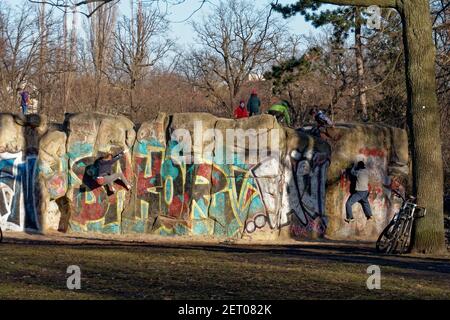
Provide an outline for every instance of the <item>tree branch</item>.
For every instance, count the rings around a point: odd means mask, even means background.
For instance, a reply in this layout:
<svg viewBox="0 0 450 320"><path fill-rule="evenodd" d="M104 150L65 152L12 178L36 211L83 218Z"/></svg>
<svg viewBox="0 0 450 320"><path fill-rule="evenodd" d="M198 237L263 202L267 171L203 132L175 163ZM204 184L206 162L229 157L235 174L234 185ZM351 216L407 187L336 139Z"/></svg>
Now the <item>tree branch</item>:
<svg viewBox="0 0 450 320"><path fill-rule="evenodd" d="M114 4L118 3L121 0L86 0L73 3L72 4L62 3L58 0L54 1L55 0L27 0L31 3L40 4L46 4L57 8L67 13L67 9L75 10L74 9L74 8L93 3L98 3L96 7L89 13L87 13L80 11L78 12L89 18L98 10L103 6L114 1L116 1Z"/></svg>
<svg viewBox="0 0 450 320"><path fill-rule="evenodd" d="M396 8L398 7L397 0L319 0L318 2L326 3L330 4L339 5L346 5L353 6L368 7L374 5L387 8Z"/></svg>

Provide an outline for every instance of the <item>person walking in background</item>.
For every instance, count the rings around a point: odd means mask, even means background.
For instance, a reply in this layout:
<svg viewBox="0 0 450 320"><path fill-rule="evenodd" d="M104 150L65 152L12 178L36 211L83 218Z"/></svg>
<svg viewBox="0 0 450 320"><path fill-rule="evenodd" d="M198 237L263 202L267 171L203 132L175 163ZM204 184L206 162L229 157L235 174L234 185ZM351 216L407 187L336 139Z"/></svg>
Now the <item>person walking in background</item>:
<svg viewBox="0 0 450 320"><path fill-rule="evenodd" d="M369 177L369 171L367 170L363 161L359 161L356 166L354 165L351 170L351 174L356 177L356 183L355 192L350 196L345 205L346 209L346 218L345 220L348 224L354 220L352 212L352 207L357 201L361 204L364 213L368 221L372 218L372 214L370 206L368 199L369 193L368 189Z"/></svg>
<svg viewBox="0 0 450 320"><path fill-rule="evenodd" d="M27 114L28 108L30 105L30 95L28 91L24 89L20 94L21 100L21 102L22 114L25 115Z"/></svg>
<svg viewBox="0 0 450 320"><path fill-rule="evenodd" d="M286 125L289 126L291 125L291 121L289 111L289 105L288 101L284 100L279 103L272 105L268 111L268 113L272 115L276 118L278 122Z"/></svg>
<svg viewBox="0 0 450 320"><path fill-rule="evenodd" d="M252 89L250 97L247 103L247 109L249 113L249 116L257 115L260 114L260 110L261 102L258 96L257 97L257 93L256 89Z"/></svg>
<svg viewBox="0 0 450 320"><path fill-rule="evenodd" d="M243 100L241 100L239 104L234 111L234 118L236 119L245 118L249 117L249 114L246 108L245 107L245 101Z"/></svg>

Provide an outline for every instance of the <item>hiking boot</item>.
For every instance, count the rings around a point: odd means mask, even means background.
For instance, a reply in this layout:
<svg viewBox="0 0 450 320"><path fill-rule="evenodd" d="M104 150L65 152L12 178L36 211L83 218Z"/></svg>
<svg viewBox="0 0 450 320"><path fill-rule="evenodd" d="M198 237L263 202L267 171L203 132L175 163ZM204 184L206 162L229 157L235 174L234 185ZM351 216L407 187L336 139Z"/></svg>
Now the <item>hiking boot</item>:
<svg viewBox="0 0 450 320"><path fill-rule="evenodd" d="M354 218L346 219L348 218L344 219L345 222L350 223L354 221Z"/></svg>

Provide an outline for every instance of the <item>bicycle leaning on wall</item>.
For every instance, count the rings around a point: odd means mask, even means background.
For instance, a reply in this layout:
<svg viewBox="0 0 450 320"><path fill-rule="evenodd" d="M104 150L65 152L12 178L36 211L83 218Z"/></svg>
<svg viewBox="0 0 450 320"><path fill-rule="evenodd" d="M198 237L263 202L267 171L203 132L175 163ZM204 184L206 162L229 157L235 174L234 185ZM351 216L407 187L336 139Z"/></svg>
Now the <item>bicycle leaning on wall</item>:
<svg viewBox="0 0 450 320"><path fill-rule="evenodd" d="M400 209L380 235L376 244L376 251L383 253L406 253L410 247L411 239L411 235L414 219L424 217L426 213L426 209L422 207L417 206L415 197L411 196L407 199L393 188L392 192L397 196L402 199L402 205Z"/></svg>

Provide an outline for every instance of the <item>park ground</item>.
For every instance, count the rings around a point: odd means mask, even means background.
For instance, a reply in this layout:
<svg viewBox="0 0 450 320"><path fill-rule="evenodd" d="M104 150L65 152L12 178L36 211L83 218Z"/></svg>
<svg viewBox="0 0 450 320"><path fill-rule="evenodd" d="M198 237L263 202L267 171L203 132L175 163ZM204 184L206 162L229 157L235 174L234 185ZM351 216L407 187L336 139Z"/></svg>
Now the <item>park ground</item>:
<svg viewBox="0 0 450 320"><path fill-rule="evenodd" d="M375 252L373 243L363 242L313 241L307 242L289 241L277 244L238 242L231 243L210 239L202 240L154 237L143 240L119 237L113 238L99 237L92 239L78 235L32 235L6 232L4 242L0 244L0 299L233 299L450 299L450 255L432 256L407 255L399 256L380 255ZM67 267L71 265L78 265L81 269L81 290L67 290ZM366 284L369 275L366 269L371 265L378 265L381 269L381 290L368 290Z"/></svg>

